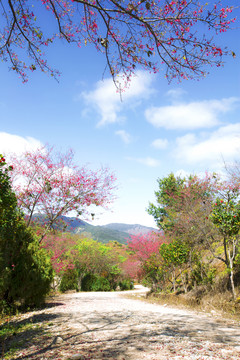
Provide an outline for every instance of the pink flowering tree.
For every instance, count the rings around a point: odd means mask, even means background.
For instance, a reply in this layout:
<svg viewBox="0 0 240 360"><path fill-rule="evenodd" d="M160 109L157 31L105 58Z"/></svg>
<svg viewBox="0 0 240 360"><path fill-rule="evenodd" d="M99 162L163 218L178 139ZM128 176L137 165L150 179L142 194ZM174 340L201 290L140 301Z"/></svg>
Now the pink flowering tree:
<svg viewBox="0 0 240 360"><path fill-rule="evenodd" d="M159 249L161 245L162 244L166 241L165 236L160 233L150 232L146 234L131 235L131 239L132 240L128 241L128 248L134 252L137 259L142 262L146 261L153 254L159 253Z"/></svg>
<svg viewBox="0 0 240 360"><path fill-rule="evenodd" d="M28 227L32 223L34 214L39 214L43 216L46 222L45 226L45 230L41 236L40 241L50 229L54 227L59 218L70 213L77 216L90 214L88 208L91 208L91 215L94 216L93 210L93 206L100 206L107 208L108 204L113 200L113 193L115 186L115 177L106 167L96 171L92 171L85 167L80 168L74 164L72 150L65 154L53 152L53 148L43 147L34 151L26 152L21 156L12 155L11 162L13 164L12 177L12 182L18 201L19 208L23 210L27 218L27 223Z"/></svg>
<svg viewBox="0 0 240 360"><path fill-rule="evenodd" d="M129 249L133 252L138 270L137 274L139 279L143 279L145 284L150 286L154 289L158 288L162 277L161 264L161 259L159 251L161 245L167 241L164 235L160 233L154 232L150 232L146 234L132 235L131 239L128 243Z"/></svg>
<svg viewBox="0 0 240 360"><path fill-rule="evenodd" d="M54 78L60 74L49 66L44 55L44 49L59 39L69 43L74 43L79 47L90 44L105 56L107 66L115 82L118 74L124 74L127 82L136 69L140 67L155 73L163 67L168 80L175 78L180 79L197 78L206 75L206 65L213 65L220 66L222 62L222 56L228 54L227 50L217 45L214 40L215 35L227 31L235 19L232 14L234 8L230 7L221 0L205 3L195 0L91 0L44 0L38 1L20 0L1 1L0 42L0 58L9 63L9 68L19 74L23 81L27 81L29 72L39 69L44 72L49 72Z"/></svg>
<svg viewBox="0 0 240 360"><path fill-rule="evenodd" d="M57 275L61 277L67 270L71 270L75 268L74 264L77 258L77 250L76 252L77 239L70 234L65 233L61 234L59 233L57 234L47 234L43 240L42 247L45 248L50 256L52 265L54 270Z"/></svg>
<svg viewBox="0 0 240 360"><path fill-rule="evenodd" d="M132 255L133 256L128 256L125 261L121 264L121 267L125 276L128 278L135 280L139 280L137 279L141 278L141 264L140 260L136 259L136 257Z"/></svg>

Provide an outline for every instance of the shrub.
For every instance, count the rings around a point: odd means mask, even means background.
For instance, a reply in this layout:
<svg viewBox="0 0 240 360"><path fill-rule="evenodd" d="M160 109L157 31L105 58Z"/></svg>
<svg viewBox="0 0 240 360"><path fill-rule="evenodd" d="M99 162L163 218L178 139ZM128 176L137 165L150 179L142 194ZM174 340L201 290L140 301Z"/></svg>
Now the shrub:
<svg viewBox="0 0 240 360"><path fill-rule="evenodd" d="M94 274L88 274L84 276L84 277L81 284L81 290L84 291L110 291L112 290L110 282L105 278L101 276L98 276Z"/></svg>
<svg viewBox="0 0 240 360"><path fill-rule="evenodd" d="M122 291L127 290L132 290L134 287L133 281L129 279L123 279L123 280L119 282L119 286Z"/></svg>
<svg viewBox="0 0 240 360"><path fill-rule="evenodd" d="M92 287L97 278L96 275L92 274L88 274L84 276L81 283L81 290L84 291L92 291Z"/></svg>
<svg viewBox="0 0 240 360"><path fill-rule="evenodd" d="M64 292L68 290L74 290L79 291L78 287L78 283L77 274L76 270L72 269L68 269L63 275L61 280L59 290L62 292Z"/></svg>
<svg viewBox="0 0 240 360"><path fill-rule="evenodd" d="M112 290L111 287L110 283L106 278L102 277L97 277L95 281L93 283L91 289L91 291L110 291Z"/></svg>

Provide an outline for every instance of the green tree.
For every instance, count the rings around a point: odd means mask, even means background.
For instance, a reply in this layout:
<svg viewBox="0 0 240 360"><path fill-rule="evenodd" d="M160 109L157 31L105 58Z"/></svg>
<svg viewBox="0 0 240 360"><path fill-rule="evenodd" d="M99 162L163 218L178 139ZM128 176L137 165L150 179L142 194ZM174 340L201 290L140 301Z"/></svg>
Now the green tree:
<svg viewBox="0 0 240 360"><path fill-rule="evenodd" d="M7 165L3 156L0 154L0 275L0 297L3 301L2 306L5 303L10 306L14 305L16 301L26 305L34 305L38 304L42 301L49 290L52 279L52 269L49 258L47 256L44 249L40 249L38 242L30 229L27 229L24 219L17 206L17 199L11 188L9 173L13 168Z"/></svg>
<svg viewBox="0 0 240 360"><path fill-rule="evenodd" d="M181 272L177 275L177 268L181 266L185 263L187 263L189 256L189 249L186 244L180 242L176 240L175 240L170 243L166 243L162 245L159 251L162 257L165 269L167 269L167 271L171 273L172 277L173 290L176 291L176 282L177 278Z"/></svg>
<svg viewBox="0 0 240 360"><path fill-rule="evenodd" d="M158 252L156 253L152 253L141 265L143 283L151 287L151 289L155 292L162 290L166 279L166 271L165 271L163 262L160 255L158 250Z"/></svg>
<svg viewBox="0 0 240 360"><path fill-rule="evenodd" d="M79 289L83 288L82 287L82 282L85 276L90 275L98 276L105 278L110 282L111 288L115 287L118 280L122 271L120 265L125 259L121 256L116 253L112 248L105 244L100 243L91 239L81 239L76 246L77 250L77 254L75 263L75 267L78 273Z"/></svg>
<svg viewBox="0 0 240 360"><path fill-rule="evenodd" d="M223 193L223 198L217 198L216 202L214 203L213 208L211 215L211 219L213 223L216 227L222 238L222 242L224 250L224 257L221 259L226 265L230 275L230 279L233 297L236 298L236 294L234 282L234 275L235 261L238 255L239 251L239 241L240 219L240 205L239 194L240 196L239 186L235 187L228 186Z"/></svg>
<svg viewBox="0 0 240 360"><path fill-rule="evenodd" d="M176 213L180 207L181 204L179 203L180 197L180 192L184 185L185 180L179 177L175 177L174 173L170 173L168 176L157 180L159 189L158 191L155 191L155 195L157 203L157 205L150 203L147 212L154 217L154 219L158 227L163 230L166 231L170 230L174 224L174 220L176 216Z"/></svg>

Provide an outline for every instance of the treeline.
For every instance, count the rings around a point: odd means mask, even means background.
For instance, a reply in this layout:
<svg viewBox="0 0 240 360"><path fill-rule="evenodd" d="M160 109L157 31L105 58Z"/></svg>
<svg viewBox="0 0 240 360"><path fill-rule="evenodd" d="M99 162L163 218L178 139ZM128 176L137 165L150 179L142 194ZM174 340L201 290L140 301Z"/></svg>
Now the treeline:
<svg viewBox="0 0 240 360"><path fill-rule="evenodd" d="M44 239L42 245L46 250L51 259L52 264L55 276L54 281L54 287L63 292L68 290L85 291L110 291L118 289L121 290L133 289L132 273L131 275L128 270L127 261L129 257L127 246L121 244L117 242L111 242L104 244L96 241L83 235L73 235L69 233L56 233L54 234L48 234Z"/></svg>
<svg viewBox="0 0 240 360"><path fill-rule="evenodd" d="M215 174L207 174L203 177L191 176L184 178L178 177L173 174L158 180L158 189L155 193L156 199L156 204L150 203L147 212L153 216L158 226L162 231L162 240L157 250L151 251L141 259L142 280L157 292L163 292L186 293L198 286L202 286L205 290L224 291L230 290L234 300L238 295L238 287L240 283L240 257L239 253L240 207L240 174L238 165L228 170L228 180L223 180ZM139 254L139 242L136 238L130 246Z"/></svg>

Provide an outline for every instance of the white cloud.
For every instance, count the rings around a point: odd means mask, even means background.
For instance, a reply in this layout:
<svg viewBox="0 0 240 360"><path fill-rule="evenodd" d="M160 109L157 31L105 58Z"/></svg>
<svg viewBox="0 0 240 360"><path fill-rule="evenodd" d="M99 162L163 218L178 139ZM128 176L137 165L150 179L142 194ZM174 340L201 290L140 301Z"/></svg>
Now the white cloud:
<svg viewBox="0 0 240 360"><path fill-rule="evenodd" d="M149 167L156 167L160 165L160 162L159 161L155 159L150 157L142 158L134 158L128 157L127 160L134 161L141 164L145 165Z"/></svg>
<svg viewBox="0 0 240 360"><path fill-rule="evenodd" d="M168 145L168 140L166 139L162 139L161 138L154 140L151 144L151 146L157 149L166 149Z"/></svg>
<svg viewBox="0 0 240 360"><path fill-rule="evenodd" d="M30 137L23 137L3 132L0 132L0 153L4 153L6 157L8 153L16 153L18 154L23 152L27 150L35 149L41 147L43 144L38 140L34 138Z"/></svg>
<svg viewBox="0 0 240 360"><path fill-rule="evenodd" d="M174 88L176 89L171 89L168 91L167 91L166 95L170 97L175 100L176 99L178 99L182 97L182 95L186 94L187 92L180 88Z"/></svg>
<svg viewBox="0 0 240 360"><path fill-rule="evenodd" d="M204 138L198 138L193 134L187 134L184 136L177 138L176 144L178 144L174 150L174 155L178 160L182 160L182 162L190 164L205 164L206 167L217 164L221 163L225 160L233 160L239 158L240 152L240 123L232 124L220 127L219 129L210 134L204 134Z"/></svg>
<svg viewBox="0 0 240 360"><path fill-rule="evenodd" d="M108 124L119 122L123 121L123 117L119 116L120 111L123 110L124 107L129 105L130 101L134 100L138 100L142 98L147 98L153 91L150 87L153 80L153 76L147 73L140 71L132 78L130 85L122 95L123 101L121 101L120 95L117 90L111 78L109 78L96 84L95 90L87 92L82 92L79 98L83 98L88 106L92 106L96 109L99 114L101 118L97 126L102 126Z"/></svg>
<svg viewBox="0 0 240 360"><path fill-rule="evenodd" d="M124 143L129 144L131 141L131 135L124 130L119 130L114 133L117 135L121 138Z"/></svg>
<svg viewBox="0 0 240 360"><path fill-rule="evenodd" d="M162 127L168 129L179 129L183 130L186 129L190 129L209 128L217 125L220 123L219 116L220 114L225 113L231 111L234 104L239 103L240 99L232 97L232 98L217 100L209 100L196 102L192 102L187 104L183 103L169 106L157 107L152 107L146 110L145 114L147 121L157 128Z"/></svg>

